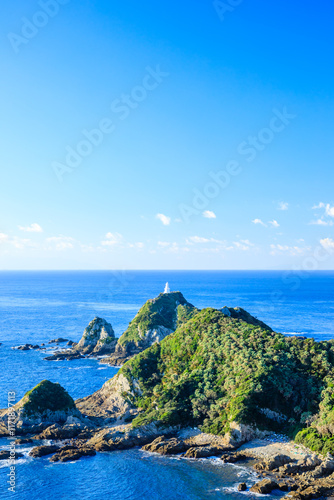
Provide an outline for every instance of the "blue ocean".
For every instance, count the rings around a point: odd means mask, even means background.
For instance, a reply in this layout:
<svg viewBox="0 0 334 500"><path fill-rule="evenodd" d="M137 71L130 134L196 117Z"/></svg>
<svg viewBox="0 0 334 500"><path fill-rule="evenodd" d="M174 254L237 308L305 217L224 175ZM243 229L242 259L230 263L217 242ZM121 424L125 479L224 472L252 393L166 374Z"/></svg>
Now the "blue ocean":
<svg viewBox="0 0 334 500"><path fill-rule="evenodd" d="M43 379L61 383L75 399L92 393L117 372L116 368L103 365L92 359L60 362L44 361L45 351L13 351L11 347L26 343L39 344L61 336L78 342L88 323L96 316L104 318L112 324L117 336L121 334L145 301L158 295L168 280L173 291L180 290L188 301L200 308L209 307L240 306L281 333L312 337L319 341L334 338L333 320L334 314L334 272L307 272L189 271L99 271L79 272L0 272L0 356L1 362L0 385L0 408L7 407L7 392L15 391L18 399ZM3 462L0 466L0 497L24 500L70 499L157 500L179 500L233 499L242 498L245 494L237 492L237 485L244 481L250 484L256 481L251 468L229 464L223 464L218 460L202 460L198 461L161 457L145 453L138 449L101 454L73 463L51 464L47 458L32 459L27 456L31 447L26 445L19 448L26 456L18 461L16 469L16 493L7 492L8 466ZM7 442L2 438L0 447L5 449Z"/></svg>

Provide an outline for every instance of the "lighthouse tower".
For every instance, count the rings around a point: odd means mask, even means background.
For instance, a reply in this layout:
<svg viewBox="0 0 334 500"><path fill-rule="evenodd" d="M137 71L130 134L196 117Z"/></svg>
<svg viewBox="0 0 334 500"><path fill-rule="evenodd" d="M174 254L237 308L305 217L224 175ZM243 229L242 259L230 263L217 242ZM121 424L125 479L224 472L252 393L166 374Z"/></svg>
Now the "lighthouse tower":
<svg viewBox="0 0 334 500"><path fill-rule="evenodd" d="M168 281L165 286L164 293L165 294L170 293L170 289Z"/></svg>

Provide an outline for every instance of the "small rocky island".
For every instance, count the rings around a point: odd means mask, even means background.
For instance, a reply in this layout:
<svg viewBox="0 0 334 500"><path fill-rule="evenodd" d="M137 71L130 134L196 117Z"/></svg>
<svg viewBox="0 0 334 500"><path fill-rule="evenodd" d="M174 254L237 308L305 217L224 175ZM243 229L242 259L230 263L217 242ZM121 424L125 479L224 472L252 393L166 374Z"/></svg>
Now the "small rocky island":
<svg viewBox="0 0 334 500"><path fill-rule="evenodd" d="M205 309L200 311L186 301L180 291L161 295L145 304L118 341L110 325L98 317L93 320L72 352L82 356L105 352L112 359L120 359L123 365L115 376L104 384L102 388L90 396L74 401L60 385L44 381L27 394L13 409L19 435L36 443L30 455L37 457L50 455L51 462L73 460L103 452L140 446L147 451L163 454L181 454L185 458L201 458L217 456L225 462L257 460L255 467L260 479L255 485L240 484L239 490L266 494L276 489L289 492L290 497L301 500L330 496L334 491L334 343L287 336L277 333L241 308ZM8 421L10 410L0 410L0 436L8 436ZM278 433L288 436L287 442L277 442L270 437ZM50 439L50 446L38 441Z"/></svg>
<svg viewBox="0 0 334 500"><path fill-rule="evenodd" d="M115 347L117 343L117 339L115 337L114 331L110 323L103 319L96 316L89 324L85 330L79 343L71 343L71 347L65 351L60 351L44 359L52 361L57 360L68 360L79 359L85 357L95 357L109 354L115 351Z"/></svg>

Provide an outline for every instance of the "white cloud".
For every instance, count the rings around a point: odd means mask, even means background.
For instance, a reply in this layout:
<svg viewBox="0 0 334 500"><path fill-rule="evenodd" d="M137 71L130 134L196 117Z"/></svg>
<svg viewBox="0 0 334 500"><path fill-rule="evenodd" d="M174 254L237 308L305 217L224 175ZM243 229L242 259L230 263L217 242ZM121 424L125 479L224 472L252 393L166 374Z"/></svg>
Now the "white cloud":
<svg viewBox="0 0 334 500"><path fill-rule="evenodd" d="M251 249L249 248L254 245L247 240L242 240L239 242L233 242L234 248L232 246L231 250L232 249L236 248L235 249L243 251L247 251Z"/></svg>
<svg viewBox="0 0 334 500"><path fill-rule="evenodd" d="M260 219L255 219L251 222L254 224L262 225L262 226L266 227L266 224Z"/></svg>
<svg viewBox="0 0 334 500"><path fill-rule="evenodd" d="M271 227L276 227L276 228L280 227L280 224L275 220L271 220L273 221L269 221L269 224L273 226Z"/></svg>
<svg viewBox="0 0 334 500"><path fill-rule="evenodd" d="M114 246L123 242L123 236L119 233L114 233L108 232L105 237L107 239L103 241L100 243L104 246Z"/></svg>
<svg viewBox="0 0 334 500"><path fill-rule="evenodd" d="M28 232L32 232L39 233L43 232L43 231L42 227L38 224L37 223L33 223L29 226L18 226L18 227L21 231Z"/></svg>
<svg viewBox="0 0 334 500"><path fill-rule="evenodd" d="M285 211L289 209L289 203L285 202L280 202L278 208L278 210Z"/></svg>
<svg viewBox="0 0 334 500"><path fill-rule="evenodd" d="M325 214L330 217L334 217L334 205L332 206L328 203L326 204L322 202L319 203L319 204L312 207L313 210L324 209L325 209Z"/></svg>
<svg viewBox="0 0 334 500"><path fill-rule="evenodd" d="M202 213L203 217L211 219L215 219L216 218L216 214L212 211L207 210Z"/></svg>
<svg viewBox="0 0 334 500"><path fill-rule="evenodd" d="M324 248L328 250L334 250L334 240L330 238L326 238L321 240L320 239L320 243L323 247Z"/></svg>
<svg viewBox="0 0 334 500"><path fill-rule="evenodd" d="M143 249L145 245L144 244L143 242L136 242L134 243L129 243L129 248Z"/></svg>
<svg viewBox="0 0 334 500"><path fill-rule="evenodd" d="M314 225L327 226L332 226L334 224L333 221L325 221L325 220L320 218L320 219L315 220L310 222L310 225Z"/></svg>
<svg viewBox="0 0 334 500"><path fill-rule="evenodd" d="M303 255L308 251L311 249L308 247L304 247L292 246L276 244L272 244L270 245L271 251L271 255L275 256L273 255L288 253L293 256L298 256Z"/></svg>
<svg viewBox="0 0 334 500"><path fill-rule="evenodd" d="M54 247L53 246L48 249L51 249L55 248L58 251L60 251L68 249L73 249L75 240L73 238L64 236L60 236L56 237L50 237L46 239L47 242L52 244L53 245L54 243Z"/></svg>
<svg viewBox="0 0 334 500"><path fill-rule="evenodd" d="M326 214L331 217L334 217L334 206L332 206L329 204L327 204L326 207Z"/></svg>
<svg viewBox="0 0 334 500"><path fill-rule="evenodd" d="M315 205L311 208L314 210L321 209L321 208L325 208L326 205L322 202L321 202L317 205Z"/></svg>
<svg viewBox="0 0 334 500"><path fill-rule="evenodd" d="M0 234L0 243L4 243L8 241L9 236L7 234L1 233Z"/></svg>
<svg viewBox="0 0 334 500"><path fill-rule="evenodd" d="M156 216L156 218L160 220L162 223L162 224L167 226L170 225L171 219L171 218L163 214L159 213Z"/></svg>
<svg viewBox="0 0 334 500"><path fill-rule="evenodd" d="M196 236L192 236L187 239L187 243L207 243L214 240L212 240L202 237Z"/></svg>
<svg viewBox="0 0 334 500"><path fill-rule="evenodd" d="M165 247L167 247L172 244L169 242L158 241L158 246L163 248Z"/></svg>

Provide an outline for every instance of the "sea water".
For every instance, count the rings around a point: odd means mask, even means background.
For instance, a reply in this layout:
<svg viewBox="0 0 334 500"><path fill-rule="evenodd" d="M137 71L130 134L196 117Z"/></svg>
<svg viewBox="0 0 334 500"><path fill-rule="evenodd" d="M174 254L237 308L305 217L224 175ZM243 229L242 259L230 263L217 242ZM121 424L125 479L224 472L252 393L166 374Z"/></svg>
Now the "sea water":
<svg viewBox="0 0 334 500"><path fill-rule="evenodd" d="M75 399L92 393L117 372L117 368L100 364L94 359L50 362L43 359L47 351L18 351L11 348L24 343L41 344L60 336L75 341L80 339L84 329L95 316L103 317L113 325L116 336L120 335L145 301L158 295L168 280L172 291L180 290L187 300L199 308L210 307L242 307L277 331L324 340L333 339L334 287L334 272L297 273L291 272L154 271L79 272L0 272L0 408L8 407L8 392L15 391L17 400L43 379L61 383ZM242 498L250 493L237 493L237 485L244 481L252 485L257 478L250 468L229 464L223 464L217 459L196 461L165 457L144 453L138 449L99 454L73 463L50 463L48 458L32 459L27 456L32 446L25 445L17 448L25 456L16 465L16 493L9 492L7 483L9 470L7 462L0 463L0 497L27 500L65 499L80 498L84 499L149 500L185 499L196 500ZM8 446L8 441L2 438L0 446L3 450ZM48 349L55 347L49 344Z"/></svg>

